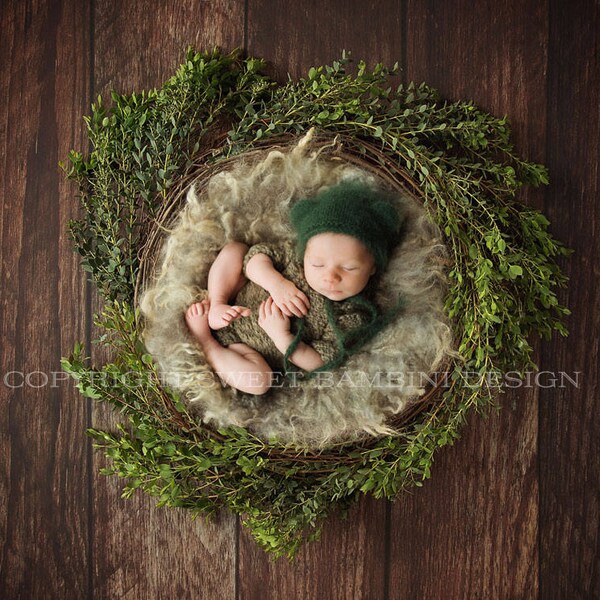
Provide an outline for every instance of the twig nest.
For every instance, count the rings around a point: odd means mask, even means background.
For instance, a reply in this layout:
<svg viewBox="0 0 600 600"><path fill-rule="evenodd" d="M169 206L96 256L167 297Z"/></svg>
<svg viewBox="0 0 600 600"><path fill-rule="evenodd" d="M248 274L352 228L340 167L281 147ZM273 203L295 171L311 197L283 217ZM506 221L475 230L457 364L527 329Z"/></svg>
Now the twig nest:
<svg viewBox="0 0 600 600"><path fill-rule="evenodd" d="M395 435L393 420L422 396L429 377L451 355L451 332L443 310L446 282L444 272L445 248L438 230L421 204L399 184L381 179L374 169L362 168L344 159L344 152L337 140L316 141L311 131L291 145L250 152L231 161L209 177L201 170L189 187L183 207L165 226L169 232L164 237L154 276L147 278L140 305L145 318L144 340L166 384L181 391L188 403L197 409L206 423L219 427L233 425L244 427L267 441L320 449L335 442L354 441L368 436ZM401 297L406 305L397 319L339 368L309 379L287 378L263 396L245 395L223 384L207 362L200 346L192 339L183 320L187 306L206 296L208 272L219 250L229 241L282 244L295 239L289 221L290 207L300 198L312 196L321 190L350 179L387 188L406 219L403 237L392 253L387 269L377 280L374 302L385 310Z"/></svg>
<svg viewBox="0 0 600 600"><path fill-rule="evenodd" d="M161 88L141 94L112 94L113 106L107 109L99 97L87 122L91 153L69 152L68 176L78 183L83 217L69 224L75 247L105 302L97 321L104 332L98 341L115 356L99 368L85 358L82 343L61 363L84 395L110 404L128 419L117 431L88 430L111 461L107 470L128 480L124 496L139 488L159 499L160 504L209 513L226 506L238 514L262 548L277 555L293 556L304 541L318 533L322 519L338 504L346 506L360 493L390 499L430 477L435 452L456 440L468 414L493 407L499 387L488 376L534 368L530 335L568 334L563 321L568 312L556 293L568 281L557 260L569 251L550 234L545 216L519 202L521 186L548 184L546 167L519 157L512 146L507 120L485 113L470 102L445 100L427 84L391 86L389 69L377 64L371 73L361 61L355 77L344 73L348 58L310 69L307 76L281 86L261 73L264 63L256 58L189 51L182 66ZM406 233L377 289L376 300L384 308L401 296L406 306L398 321L380 333L328 379L275 389L265 398L246 397L222 386L184 325L185 308L205 294L208 268L227 240L281 242L292 235L286 221L292 203L346 178L375 182L393 192L407 219ZM296 138L316 125L324 137ZM425 389L421 376L427 374L439 383ZM450 349L450 324L457 354Z"/></svg>

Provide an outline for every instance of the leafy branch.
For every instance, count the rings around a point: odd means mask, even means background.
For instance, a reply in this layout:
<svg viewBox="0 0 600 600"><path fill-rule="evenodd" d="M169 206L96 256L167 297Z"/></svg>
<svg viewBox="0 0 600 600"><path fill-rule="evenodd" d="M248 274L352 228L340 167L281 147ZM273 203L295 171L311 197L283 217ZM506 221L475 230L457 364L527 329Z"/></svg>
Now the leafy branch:
<svg viewBox="0 0 600 600"><path fill-rule="evenodd" d="M259 544L273 554L293 556L304 541L318 536L321 521L335 505L346 510L361 492L389 498L429 477L436 449L454 443L469 411L482 412L494 404L495 390L485 374L532 367L530 335L567 334L562 321L569 311L558 301L557 290L567 282L556 261L568 251L548 233L549 223L541 213L518 203L521 186L549 183L545 167L520 158L512 147L508 119L491 116L469 102L442 100L437 91L424 84L389 86L396 69L378 65L371 71L360 61L355 75L347 75L348 55L330 65L311 68L306 78L278 86L261 73L262 61L219 52L197 53L190 50L176 74L157 90L127 96L113 93L110 109L99 97L86 121L92 149L88 156L74 150L68 156L67 176L78 183L84 218L69 225L75 247L106 302L97 324L103 332L97 342L112 350L114 360L100 368L92 367L79 345L63 363L84 396L112 404L128 421L115 432L89 431L113 463L103 472L127 478L126 497L141 488L165 505L186 507L195 514L226 506L241 515ZM139 251L149 230L177 182L203 164L236 155L284 134L300 134L312 127L342 138L352 154L407 175L443 234L452 261L445 310L451 320L462 360L450 369L448 384L435 403L391 436L359 444L340 444L320 453L267 444L240 427L213 431L192 414L176 392L165 388L140 339L140 320L132 301L140 266ZM464 382L464 372L475 373L475 381ZM135 385L127 378L136 375Z"/></svg>

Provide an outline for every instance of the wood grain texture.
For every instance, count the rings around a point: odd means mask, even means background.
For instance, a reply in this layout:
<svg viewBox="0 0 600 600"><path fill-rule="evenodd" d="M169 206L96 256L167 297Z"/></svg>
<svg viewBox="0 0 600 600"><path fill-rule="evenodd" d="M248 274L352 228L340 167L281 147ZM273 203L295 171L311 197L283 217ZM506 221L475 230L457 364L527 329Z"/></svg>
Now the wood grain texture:
<svg viewBox="0 0 600 600"><path fill-rule="evenodd" d="M305 75L312 65L328 64L340 57L344 48L357 60L364 59L371 67L378 61L390 65L402 59L401 8L396 2L281 2L251 1L248 7L248 54L262 57L268 61L270 74L281 82L286 81L288 73L293 78ZM244 531L240 537L239 598L383 598L385 594L385 569L387 504L363 497L345 521L333 516L325 523L322 540L305 546L291 566L284 558L274 563L260 551ZM376 23L376 35L366 36L364 26L369 21Z"/></svg>
<svg viewBox="0 0 600 600"><path fill-rule="evenodd" d="M439 453L432 471L432 480L412 496L399 496L391 513L390 598L430 597L523 598L536 597L538 574L537 526L538 510L537 464L537 390L533 387L515 390L500 399L504 407L500 415L484 420L472 414L456 447ZM483 2L477 3L409 2L407 6L406 80L425 81L439 89L444 97L452 99L472 99L480 106L497 115L508 114L514 129L519 153L533 160L542 160L544 151L545 113L546 13L542 3L525 2ZM542 205L541 191L522 198L532 204Z"/></svg>
<svg viewBox="0 0 600 600"><path fill-rule="evenodd" d="M412 494L400 495L393 505L391 523L389 598L537 598L537 489L535 448L536 412L527 406L534 400L529 396L520 394L513 409L505 407L499 415L492 415L485 421L474 414L465 426L461 439L451 448L439 453L432 468L432 479Z"/></svg>
<svg viewBox="0 0 600 600"><path fill-rule="evenodd" d="M171 76L182 61L187 46L199 50L209 50L217 46L228 52L244 45L244 0L186 0L175 2L156 2L141 0L130 1L124 0L98 0L95 4L95 16L94 27L96 59L100 61L95 70L95 89L97 93L112 89L125 93L146 89L158 87Z"/></svg>
<svg viewBox="0 0 600 600"><path fill-rule="evenodd" d="M92 585L95 594L102 598L233 598L235 591L237 518L226 511L207 524L203 518L192 521L187 511L157 508L155 499L138 492L130 501L120 498L123 481L115 477L106 478L96 474L107 463L101 453L95 453L93 467L93 562ZM159 86L175 72L188 45L203 49L219 46L228 51L243 44L243 2L200 2L160 3L95 0L95 77L94 94L107 95L109 91L130 92ZM107 407L95 406L93 416L94 427L113 430L118 419ZM96 351L95 359L101 362L107 358ZM92 311L96 312L101 308L95 298Z"/></svg>
<svg viewBox="0 0 600 600"><path fill-rule="evenodd" d="M598 381L599 280L598 149L600 118L598 108L600 5L593 0L551 1L359 1L224 0L168 2L89 0L1 1L0 6L0 243L0 347L2 371L0 425L0 598L330 598L600 598L598 558L600 419L594 403ZM346 49L369 64L401 62L403 80L427 81L449 98L470 98L493 114L510 116L518 154L549 165L552 182L548 190L528 191L522 200L547 212L555 235L576 250L564 264L572 282L561 298L571 307L570 338L541 343L537 355L541 370L579 375L580 387L524 387L502 397L503 410L486 421L472 414L459 442L437 454L431 480L392 505L363 497L344 520L334 515L324 523L322 539L304 547L295 562L273 561L259 549L230 513L221 513L213 522L191 521L186 511L155 508L155 500L140 493L130 500L120 499L123 481L98 475L105 462L82 433L88 424L113 429L116 419L107 407L90 407L61 376L59 360L79 340L90 341L86 314L99 308L97 298L89 295L66 233L67 220L77 215L76 191L56 168L70 148L87 148L82 119L93 97L114 88L124 93L160 85L176 69L187 46L238 48L269 60L269 73L281 81L304 74L310 66L332 62Z"/></svg>
<svg viewBox="0 0 600 600"><path fill-rule="evenodd" d="M352 507L345 520L335 513L324 522L321 539L305 545L291 564L285 557L274 561L259 550L247 531L242 531L240 538L238 598L262 600L283 599L287 600L321 598L347 600L385 598L386 515L385 504L370 497L362 497L356 506Z"/></svg>
<svg viewBox="0 0 600 600"><path fill-rule="evenodd" d="M37 3L2 3L0 18L2 37L0 57L3 100L0 104L1 194L2 253L0 302L2 346L2 413L0 462L2 475L0 514L0 598L64 598L85 597L88 589L88 487L87 442L81 434L86 425L88 406L61 375L60 356L70 352L75 341L84 337L84 279L65 233L68 219L76 216L76 206L57 164L74 144L80 145L84 139L82 122L72 116L84 112L89 100L89 16L87 3L45 1Z"/></svg>
<svg viewBox="0 0 600 600"><path fill-rule="evenodd" d="M599 557L600 484L600 418L598 409L600 305L600 190L598 166L600 151L600 111L598 101L598 84L600 80L600 3L582 1L570 3L551 1L550 6L547 163L550 170L552 183L546 197L546 208L555 234L574 250L574 254L563 263L571 281L561 298L573 312L568 321L570 336L543 347L543 363L571 374L579 373L579 389L569 385L563 388L542 390L540 398L540 593L543 598L600 598Z"/></svg>
<svg viewBox="0 0 600 600"><path fill-rule="evenodd" d="M452 2L408 0L407 5L407 61L405 67L406 81L426 82L439 90L444 98L473 100L480 107L497 116L507 115L511 125L517 152L528 160L544 161L545 143L547 46L548 42L548 11L545 3L534 0L521 0L517 2L488 0L474 4L465 0ZM528 204L542 204L543 190L533 191L535 201L530 202L527 195L524 201Z"/></svg>
<svg viewBox="0 0 600 600"><path fill-rule="evenodd" d="M294 79L306 74L311 66L329 64L340 57L343 50L349 51L355 60L364 59L370 67L381 61L389 65L401 60L402 44L402 5L395 0L367 1L350 0L323 2L312 0L297 2L293 0L250 0L248 4L248 53L266 59L269 64L269 74L281 82L286 82L288 74Z"/></svg>

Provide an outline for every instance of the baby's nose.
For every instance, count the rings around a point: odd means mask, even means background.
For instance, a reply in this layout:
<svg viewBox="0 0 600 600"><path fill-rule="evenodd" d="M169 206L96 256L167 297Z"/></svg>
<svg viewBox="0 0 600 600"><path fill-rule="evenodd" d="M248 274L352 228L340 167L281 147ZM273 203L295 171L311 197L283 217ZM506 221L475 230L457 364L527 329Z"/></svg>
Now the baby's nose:
<svg viewBox="0 0 600 600"><path fill-rule="evenodd" d="M336 272L338 271L331 270L327 271L323 279L327 282L332 282L339 281L340 279L339 273Z"/></svg>

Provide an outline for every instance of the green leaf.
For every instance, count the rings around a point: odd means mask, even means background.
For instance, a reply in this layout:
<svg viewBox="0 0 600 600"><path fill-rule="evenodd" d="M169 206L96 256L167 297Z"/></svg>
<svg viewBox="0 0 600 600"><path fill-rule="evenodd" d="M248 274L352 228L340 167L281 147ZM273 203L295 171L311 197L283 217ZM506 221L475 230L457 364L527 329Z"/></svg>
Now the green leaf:
<svg viewBox="0 0 600 600"><path fill-rule="evenodd" d="M371 70L360 60L356 75L345 75L346 53L331 66L311 67L306 78L280 85L260 73L264 61L218 52L197 53L190 49L177 73L158 90L128 95L112 92L113 108L104 108L100 96L85 121L89 139L85 152L69 152L65 175L75 183L82 205L81 218L68 227L84 270L90 273L105 303L98 325L103 331L96 342L108 362L93 369L80 347L61 363L83 394L112 406L124 422L112 432L89 431L97 448L102 448L112 465L102 472L127 478L126 498L139 488L169 506L181 506L206 515L226 505L241 515L260 545L276 555L293 555L304 541L318 535L319 524L338 499L346 506L358 491L389 498L429 477L435 449L454 442L469 411L492 407L494 400L489 388L464 385L463 372L524 370L532 366L530 334L567 333L562 321L569 310L559 304L556 291L567 280L553 259L569 252L548 233L548 219L515 201L521 186L548 183L547 169L516 157L507 120L489 115L470 102L445 100L431 87L412 83L392 88L389 69L380 64ZM141 339L142 319L134 307L142 248L151 225L170 209L167 191L198 174L198 155L207 156L212 170L220 161L254 148L254 143L274 134L301 134L315 123L356 143L349 151L410 185L445 238L448 289L444 304L460 358L449 379L454 383L436 397L435 409L409 420L395 436L384 437L374 445L358 443L343 448L316 452L291 452L274 442L267 443L239 426L216 431L205 425L178 393L163 387ZM219 139L223 122L230 128L223 146L213 147L211 140ZM140 385L127 385L125 374L133 375ZM382 139L382 144L366 144L368 139Z"/></svg>
<svg viewBox="0 0 600 600"><path fill-rule="evenodd" d="M511 279L515 279L515 278L523 275L523 268L517 265L510 265L509 270L509 276Z"/></svg>

